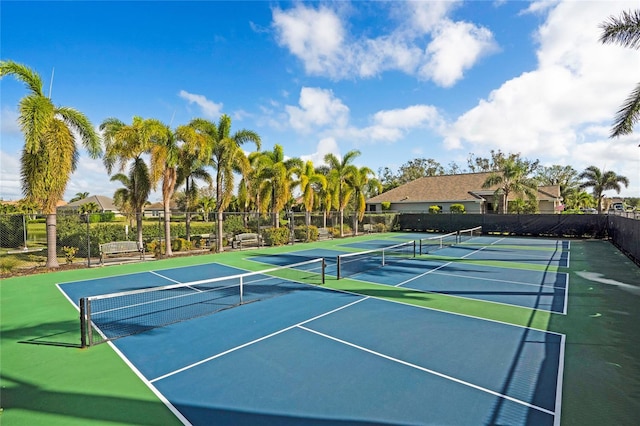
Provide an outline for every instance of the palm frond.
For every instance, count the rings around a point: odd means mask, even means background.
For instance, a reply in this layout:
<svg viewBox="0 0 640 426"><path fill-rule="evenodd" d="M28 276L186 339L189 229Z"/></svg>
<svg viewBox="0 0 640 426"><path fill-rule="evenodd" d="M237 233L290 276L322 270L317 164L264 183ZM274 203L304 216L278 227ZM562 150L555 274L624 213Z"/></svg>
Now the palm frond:
<svg viewBox="0 0 640 426"><path fill-rule="evenodd" d="M10 61L0 61L0 78L10 75L14 76L20 81L24 83L35 96L44 96L42 89L42 80L38 74L30 68L25 65L8 60Z"/></svg>
<svg viewBox="0 0 640 426"><path fill-rule="evenodd" d="M612 137L619 137L619 136L633 133L633 127L640 119L640 82L625 101L623 105L617 113L615 118L613 127L610 136Z"/></svg>
<svg viewBox="0 0 640 426"><path fill-rule="evenodd" d="M611 16L607 21L600 25L603 31L600 40L603 43L616 43L622 46L636 49L640 48L640 10L623 11L619 17Z"/></svg>
<svg viewBox="0 0 640 426"><path fill-rule="evenodd" d="M30 153L34 153L40 151L42 147L41 137L46 132L55 116L55 108L49 99L43 96L34 94L30 94L21 99L19 106L19 124L25 139L25 149Z"/></svg>
<svg viewBox="0 0 640 426"><path fill-rule="evenodd" d="M85 115L73 108L67 107L59 107L55 109L55 113L60 116L67 125L80 136L83 145L88 152L91 158L98 158L102 153L102 148L100 138L89 119Z"/></svg>

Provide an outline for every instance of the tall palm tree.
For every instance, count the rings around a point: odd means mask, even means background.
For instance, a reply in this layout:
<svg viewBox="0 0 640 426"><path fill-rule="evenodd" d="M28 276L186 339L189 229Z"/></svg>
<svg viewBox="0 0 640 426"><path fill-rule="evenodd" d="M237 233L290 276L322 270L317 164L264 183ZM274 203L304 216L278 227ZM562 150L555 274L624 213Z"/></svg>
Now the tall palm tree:
<svg viewBox="0 0 640 426"><path fill-rule="evenodd" d="M495 195L502 198L502 214L508 213L508 203L509 195L513 193L518 194L523 194L532 199L536 199L537 185L535 180L528 177L530 171L527 163L513 156L503 159L500 163L498 172L492 172L487 178L483 184L483 188L489 188L497 185L498 187L495 191Z"/></svg>
<svg viewBox="0 0 640 426"><path fill-rule="evenodd" d="M367 194L371 192L378 192L382 190L382 185L375 177L375 173L368 167L355 168L348 177L347 182L350 188L352 188L355 199L354 231L357 236L358 222L363 219L366 208L366 202Z"/></svg>
<svg viewBox="0 0 640 426"><path fill-rule="evenodd" d="M151 138L152 142L150 147L151 161L151 180L155 189L158 182L161 181L162 201L163 205L164 233L166 244L165 257L172 257L171 236L171 203L175 190L177 179L177 167L180 151L175 133L167 126L155 120L148 122L155 127L157 126L157 133Z"/></svg>
<svg viewBox="0 0 640 426"><path fill-rule="evenodd" d="M316 168L316 172L324 176L327 183L324 188L319 186L315 185L319 203L320 208L323 213L323 228L327 228L327 218L329 213L334 206L333 199L334 199L332 187L334 186L330 181L330 170L328 166L323 165Z"/></svg>
<svg viewBox="0 0 640 426"><path fill-rule="evenodd" d="M302 165L302 161L297 158L292 158L286 159L281 145L276 144L272 151L263 151L259 157L260 171L258 178L260 185L260 197L263 205L270 205L273 218L273 227L279 227L279 214L290 200L294 183L292 178L295 171L299 169Z"/></svg>
<svg viewBox="0 0 640 426"><path fill-rule="evenodd" d="M118 173L112 176L110 180L120 182L124 187L116 190L114 194L114 203L122 211L135 216L137 231L137 240L141 245L142 237L142 213L152 187L147 164L140 157L133 161L129 168L129 174Z"/></svg>
<svg viewBox="0 0 640 426"><path fill-rule="evenodd" d="M240 146L247 142L252 142L260 149L261 140L259 135L254 131L243 129L231 134L231 118L226 115L221 115L218 124L202 119L194 119L189 124L198 134L205 138L208 156L208 164L215 169L217 223L218 230L217 247L218 251L223 251L222 238L223 228L222 224L224 211L230 203L234 189L234 170L241 169L247 171L249 167L248 160Z"/></svg>
<svg viewBox="0 0 640 426"><path fill-rule="evenodd" d="M311 213L316 205L317 203L318 191L327 187L327 178L322 174L317 172L311 161L307 161L302 167L295 171L297 172L299 179L299 186L302 193L302 202L305 209L305 222L307 229L307 238L308 240L309 227L311 223Z"/></svg>
<svg viewBox="0 0 640 426"><path fill-rule="evenodd" d="M86 116L73 108L61 106L54 106L50 98L44 95L41 78L37 73L25 65L10 61L0 61L0 78L11 75L26 85L30 92L19 102L19 124L25 140L21 158L21 179L22 191L28 201L33 202L46 214L47 252L46 266L50 268L59 268L56 243L57 235L57 221L56 212L57 202L62 199L71 175L76 169L79 156L78 138L92 158L99 158L102 149L99 136Z"/></svg>
<svg viewBox="0 0 640 426"><path fill-rule="evenodd" d="M179 187L185 185L184 193L185 197L184 209L185 209L187 239L190 240L190 230L191 214L197 205L199 190L197 180L202 180L211 185L213 184L213 179L211 175L205 168L205 161L199 157L199 153L190 143L185 143L180 149L177 169L176 186ZM176 133L180 136L180 129L179 127Z"/></svg>
<svg viewBox="0 0 640 426"><path fill-rule="evenodd" d="M142 230L142 215L153 184L149 168L142 157L149 152L156 138L160 138L164 135L165 127L156 120L145 119L135 116L129 126L117 118L108 118L100 125L105 145L105 151L103 162L110 176L117 166L118 172L123 172L129 164L130 193L131 204L136 216L137 238L138 244L143 245Z"/></svg>
<svg viewBox="0 0 640 426"><path fill-rule="evenodd" d="M613 190L620 194L622 184L626 187L628 187L629 181L627 177L619 175L612 171L604 171L595 166L589 166L580 174L579 178L584 180L580 186L583 189L588 188L592 188L592 193L597 203L598 214L602 212L602 202L604 195L604 191Z"/></svg>
<svg viewBox="0 0 640 426"><path fill-rule="evenodd" d="M337 206L339 210L340 228L340 237L344 236L343 220L344 218L344 210L349 200L352 191L347 182L347 180L354 170L351 163L356 157L360 155L360 151L356 150L351 150L345 154L341 161L332 152L325 155L324 160L330 169L329 176L329 180L334 194L337 199Z"/></svg>
<svg viewBox="0 0 640 426"><path fill-rule="evenodd" d="M624 11L619 17L611 16L608 21L601 24L602 32L600 40L603 44L611 43L615 43L635 49L640 49L640 9L633 11ZM640 82L631 93L617 113L615 118L613 127L610 136L615 137L632 133L634 125L640 120Z"/></svg>

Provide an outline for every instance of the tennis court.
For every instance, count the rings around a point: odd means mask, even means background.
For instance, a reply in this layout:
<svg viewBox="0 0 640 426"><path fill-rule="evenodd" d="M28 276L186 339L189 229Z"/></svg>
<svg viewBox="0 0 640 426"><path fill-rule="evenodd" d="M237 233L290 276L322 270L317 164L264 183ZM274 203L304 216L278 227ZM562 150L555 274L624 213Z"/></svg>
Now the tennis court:
<svg viewBox="0 0 640 426"><path fill-rule="evenodd" d="M563 368L564 335L449 313L342 292L281 277L280 269L269 274L254 274L256 286L263 286L258 303L228 303L233 306L208 315L158 328L140 329L132 335L113 340L111 344L184 423L200 424L263 424L324 424L338 421L347 424L421 424L427 419L434 424L559 424ZM177 282L196 282L211 278L243 275L246 271L216 263L60 284L60 288L76 305L79 298L111 291L131 293L153 286L173 286L170 298L174 298ZM154 300L157 305L152 311L167 311L170 305ZM203 292L198 286L180 287L180 291ZM139 324L151 311L146 309L134 321ZM262 256L257 259L273 258L275 263L282 262L282 256ZM214 284L225 288L229 281L222 279ZM307 277L310 268L296 266ZM117 321L114 317L108 317L103 324ZM287 291L272 290L285 284ZM126 314L125 322L131 322L132 315ZM215 286L207 281L207 291Z"/></svg>

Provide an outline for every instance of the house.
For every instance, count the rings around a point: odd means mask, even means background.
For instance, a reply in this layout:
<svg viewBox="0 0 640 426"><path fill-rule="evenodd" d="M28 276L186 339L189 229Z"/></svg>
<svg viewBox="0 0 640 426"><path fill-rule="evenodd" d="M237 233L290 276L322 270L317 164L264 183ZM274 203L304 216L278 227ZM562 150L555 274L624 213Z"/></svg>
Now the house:
<svg viewBox="0 0 640 426"><path fill-rule="evenodd" d="M145 205L143 216L146 217L164 217L164 206L162 202L157 202L149 204ZM184 212L180 211L175 201L170 201L170 208L171 214L184 214Z"/></svg>
<svg viewBox="0 0 640 426"><path fill-rule="evenodd" d="M99 208L97 212L101 213L108 212L119 213L118 207L114 204L112 199L108 197L99 195L93 195L80 200L68 203L57 208L59 210L67 211L72 210L77 211L84 205L88 203L95 203Z"/></svg>
<svg viewBox="0 0 640 426"><path fill-rule="evenodd" d="M423 177L366 200L367 211L378 212L382 211L382 203L390 203L390 210L406 212L423 212L428 211L430 206L435 205L439 206L442 212L449 212L452 204L463 204L467 213L490 213L501 211L502 199L494 195L498 185L488 188L483 188L483 184L492 173L485 172L481 173L472 173ZM558 212L562 210L562 199L559 186L539 186L537 192L537 199L539 212L549 214ZM509 202L516 199L522 195L510 193Z"/></svg>

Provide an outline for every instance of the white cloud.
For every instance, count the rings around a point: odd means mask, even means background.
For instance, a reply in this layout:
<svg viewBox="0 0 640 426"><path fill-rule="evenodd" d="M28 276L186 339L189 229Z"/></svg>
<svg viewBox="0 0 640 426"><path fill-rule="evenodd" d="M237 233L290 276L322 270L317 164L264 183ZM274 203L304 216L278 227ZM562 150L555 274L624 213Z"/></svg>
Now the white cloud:
<svg viewBox="0 0 640 426"><path fill-rule="evenodd" d="M181 90L178 95L189 102L190 105L194 103L199 106L203 115L209 118L217 119L221 114L221 112L223 105L222 103L216 103L208 99L202 95L194 94Z"/></svg>
<svg viewBox="0 0 640 426"><path fill-rule="evenodd" d="M333 153L334 155L339 156L339 148L337 143L335 139L331 137L327 137L329 138L324 138L319 141L316 148L316 152L308 155L301 155L300 158L304 162L308 161L312 161L316 166L325 164L324 159L325 155L329 153Z"/></svg>
<svg viewBox="0 0 640 426"><path fill-rule="evenodd" d="M0 151L0 174L1 178L0 189L0 199L5 200L17 200L22 198L22 193L20 179L20 165L19 156L16 155L3 150L4 151Z"/></svg>
<svg viewBox="0 0 640 426"><path fill-rule="evenodd" d="M336 98L331 90L317 88L303 87L301 90L299 100L299 107L293 106L286 106L285 109L289 117L289 123L293 129L303 132L307 132L319 126L343 127L347 124L349 115L349 109L340 99Z"/></svg>
<svg viewBox="0 0 640 426"><path fill-rule="evenodd" d="M529 158L537 158L555 164L571 164L579 171L591 164L613 170L630 178L637 189L640 134L636 133L626 138L611 140L607 138L615 113L637 83L640 66L640 53L612 45L603 45L599 42L600 30L599 26L609 15L617 15L623 10L633 8L633 3L601 2L541 2L538 10L548 9L548 16L536 32L538 67L502 84L473 108L460 116L443 132L445 146L451 149L466 148L478 155L486 155L490 149L500 149L506 152L519 152Z"/></svg>
<svg viewBox="0 0 640 426"><path fill-rule="evenodd" d="M464 72L472 67L482 57L496 50L496 46L492 34L488 29L476 26L467 22L453 22L445 19L435 30L433 41L427 46L428 60L420 69L420 75L431 79L437 84L444 87L450 87L463 77Z"/></svg>
<svg viewBox="0 0 640 426"><path fill-rule="evenodd" d="M277 42L301 60L308 74L325 76L333 79L370 78L391 70L397 70L422 79L432 79L436 84L446 87L452 86L483 56L495 51L495 44L492 33L487 29L468 22L450 20L447 16L457 3L451 2L397 2L387 6L390 16L389 24L394 26L389 32L373 37L366 33L361 35L348 33L347 13L324 6L316 8L300 3L288 10L274 9L272 25L275 31ZM380 11L388 12L381 6ZM424 41L431 37L429 44Z"/></svg>
<svg viewBox="0 0 640 426"><path fill-rule="evenodd" d="M14 109L4 106L0 112L0 131L3 135L8 134L19 134L20 130L18 122L18 113Z"/></svg>

